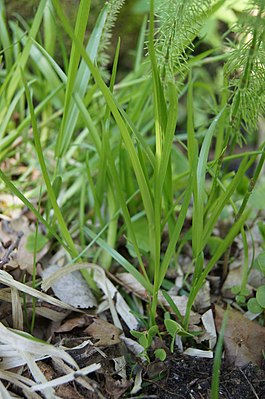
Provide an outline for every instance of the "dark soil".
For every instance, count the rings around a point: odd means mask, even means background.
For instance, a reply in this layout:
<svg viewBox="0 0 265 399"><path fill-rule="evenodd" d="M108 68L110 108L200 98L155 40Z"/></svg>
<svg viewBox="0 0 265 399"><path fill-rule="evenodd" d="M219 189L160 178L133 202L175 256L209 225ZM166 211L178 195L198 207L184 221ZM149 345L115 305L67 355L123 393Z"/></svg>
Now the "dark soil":
<svg viewBox="0 0 265 399"><path fill-rule="evenodd" d="M212 359L207 359L197 358L180 355L177 355L167 363L168 370L167 374L163 380L155 382L149 380L143 392L145 393L140 398L179 399L211 399L211 383L213 362ZM219 399L261 399L265 398L265 370L261 369L254 365L250 364L243 369L222 366L220 377Z"/></svg>

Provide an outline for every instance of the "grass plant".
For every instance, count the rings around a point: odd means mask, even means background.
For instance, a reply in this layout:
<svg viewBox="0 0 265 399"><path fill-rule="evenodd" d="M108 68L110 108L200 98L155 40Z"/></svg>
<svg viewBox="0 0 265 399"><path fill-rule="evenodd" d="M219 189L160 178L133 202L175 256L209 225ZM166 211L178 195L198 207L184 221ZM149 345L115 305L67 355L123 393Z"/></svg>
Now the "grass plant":
<svg viewBox="0 0 265 399"><path fill-rule="evenodd" d="M38 221L36 229L43 223L55 250L62 246L74 262L92 262L113 273L121 267L131 274L146 290L148 297L147 313L149 329L156 325L160 290L166 286L170 269L177 270L178 256L189 245L192 253L187 309L183 318L174 304L180 331L189 336L190 313L197 295L211 272L229 251L235 238L241 234L244 241L245 228L252 216L249 200L254 187L259 181L265 158L264 142L254 151L250 151L247 144L257 130L257 120L264 110L265 55L264 0L250 1L251 9L244 12L227 39L220 38L220 48L203 49L200 31L223 5L224 1L161 1L158 10L154 0L150 0L149 17L145 16L135 52L135 62L131 71L120 81L116 82L122 38L115 44L116 50L111 70L106 74L107 46L116 17L123 1L110 1L104 6L88 40L85 33L89 22L91 1L80 0L74 28L69 22L59 0L41 0L30 27L24 20L6 20L4 1L0 0L0 40L2 61L0 75L0 161L15 168L21 163L39 171L39 177L31 182L26 174L13 178L14 172L7 167L0 169L1 189L14 193L33 212ZM215 229L226 211L232 209L230 224L212 256L206 256L210 240L215 237ZM72 45L69 56L64 48L60 29L71 38ZM248 249L241 289L245 289L248 275ZM81 273L93 289L93 275L85 268ZM233 157L238 158L238 168L230 173L228 169ZM245 177L248 181L247 190L239 196L240 184ZM117 250L123 238L128 256L124 256ZM241 153L234 156L233 152L238 144L242 146ZM250 179L247 174L254 164L254 173ZM168 303L173 304L165 289L164 295ZM40 203L37 207L40 185L42 187ZM208 63L214 72L207 72ZM177 323L167 317L167 323ZM219 383L215 380L215 392Z"/></svg>

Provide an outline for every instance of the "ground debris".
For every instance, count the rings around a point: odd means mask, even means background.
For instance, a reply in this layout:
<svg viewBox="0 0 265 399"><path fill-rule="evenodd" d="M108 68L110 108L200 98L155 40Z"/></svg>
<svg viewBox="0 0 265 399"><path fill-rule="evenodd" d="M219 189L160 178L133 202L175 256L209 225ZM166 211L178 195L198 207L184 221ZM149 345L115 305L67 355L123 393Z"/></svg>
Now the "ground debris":
<svg viewBox="0 0 265 399"><path fill-rule="evenodd" d="M192 358L175 353L168 363L168 371L166 376L162 381L156 382L148 380L149 384L144 390L144 398L152 394L154 398L165 399L185 399L189 398L200 399L210 399L211 395L211 386L213 359L196 358ZM228 367L223 363L220 375L220 380L219 399L236 399L243 398L250 399L265 398L265 371L254 365L250 364L243 368Z"/></svg>

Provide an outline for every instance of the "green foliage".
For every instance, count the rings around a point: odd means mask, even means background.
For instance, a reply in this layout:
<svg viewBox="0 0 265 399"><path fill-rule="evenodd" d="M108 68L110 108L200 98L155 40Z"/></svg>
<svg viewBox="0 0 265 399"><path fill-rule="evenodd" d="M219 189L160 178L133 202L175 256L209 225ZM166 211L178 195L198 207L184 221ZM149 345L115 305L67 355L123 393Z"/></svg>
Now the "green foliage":
<svg viewBox="0 0 265 399"><path fill-rule="evenodd" d="M144 332L132 332L147 353L158 331L156 321L160 290L170 268L177 268L179 254L185 254L187 246L192 254L187 309L183 318L166 289L163 294L177 321L166 314L164 323L167 332L172 338L171 351L177 334L191 339L188 329L190 314L195 298L208 276L229 250L235 237L241 233L244 250L242 283L233 290L242 304L248 294L246 287L248 276L248 248L245 225L251 217L251 207L262 209L263 186L252 192L259 179L265 161L265 146L263 142L255 152L244 147L240 154L232 155L236 132L243 126L247 132L255 132L258 116L264 111L265 93L263 1L254 1L257 13L243 12L233 30L238 34L229 36L231 50L227 51L223 38L219 33L218 48L205 48L200 30L222 5L224 1L196 0L150 2L149 15L143 21L134 65L124 79L117 81L120 44L118 40L108 84L104 73L113 25L124 1L110 1L103 7L87 42L86 31L90 15L90 1L80 1L74 26L68 19L59 0L41 0L30 27L7 20L3 1L0 0L0 40L2 61L0 95L0 157L11 169L0 170L0 177L7 189L20 198L46 228L55 249L63 246L74 263L80 260L97 263L107 271L111 268L115 272L120 267L132 275L146 291L148 299L148 329ZM55 38L64 49L64 43L52 19L59 18L62 29L72 43L70 53L64 52L63 62L56 57ZM259 309L264 306L264 287L259 287L256 297L248 302L248 307ZM230 226L222 237L216 237L216 230L225 214L231 215ZM44 217L35 206L39 186L43 187L41 205L45 210ZM29 171L18 176L12 169L13 162L15 171L21 162ZM263 258L259 257L254 266L264 272ZM236 170L227 173L233 159L239 161ZM160 360L165 358L165 352L160 348L154 353ZM32 169L42 173L34 180L29 178ZM144 56L146 35L148 34L148 54ZM245 177L254 164L253 178Z"/></svg>
<svg viewBox="0 0 265 399"><path fill-rule="evenodd" d="M174 346L176 335L178 335L181 337L193 337L193 335L186 331L185 330L180 324L170 318L170 315L167 311L165 314L165 318L164 323L167 331L172 338L171 345L171 352L175 351L174 350Z"/></svg>
<svg viewBox="0 0 265 399"><path fill-rule="evenodd" d="M157 13L157 18L159 22L159 27L156 38L156 49L158 64L161 70L162 77L168 79L173 79L177 72L181 72L187 61L189 52L193 50L193 41L200 29L210 7L211 1L207 0L194 1L192 0L176 0L168 1L161 0L159 3Z"/></svg>
<svg viewBox="0 0 265 399"><path fill-rule="evenodd" d="M104 69L105 69L110 60L107 51L111 41L112 34L112 30L114 26L119 12L124 4L125 0L109 0L106 4L106 12L104 28L103 27L102 36L100 43L97 58L99 65Z"/></svg>
<svg viewBox="0 0 265 399"><path fill-rule="evenodd" d="M231 50L225 69L227 75L230 79L229 85L230 89L230 122L234 128L238 131L242 122L247 131L253 131L256 127L258 116L263 114L265 110L264 106L265 102L265 67L264 63L265 55L265 33L264 14L265 4L264 0L258 0L252 1L250 10L243 12L238 21L234 26L234 30L239 39L237 43L229 42Z"/></svg>
<svg viewBox="0 0 265 399"><path fill-rule="evenodd" d="M261 285L257 290L256 294L256 298L252 298L248 301L247 305L249 310L253 313L260 313L265 310L265 285ZM255 260L254 263L253 267L259 270L264 276L265 278L265 251L259 254Z"/></svg>
<svg viewBox="0 0 265 399"><path fill-rule="evenodd" d="M37 243L36 246L36 252L38 252L47 244L48 240L48 238L42 234L40 233L36 234L33 233L29 234L27 238L26 249L30 252L34 253L35 247L35 242Z"/></svg>
<svg viewBox="0 0 265 399"><path fill-rule="evenodd" d="M225 330L228 319L228 310L226 310L222 323L221 328L219 335L214 358L213 370L212 374L211 393L211 399L218 399L219 397L220 374L221 368L222 355L223 349L223 345Z"/></svg>
<svg viewBox="0 0 265 399"><path fill-rule="evenodd" d="M155 325L145 331L139 332L141 331L130 331L131 335L135 337L143 348L143 351L138 355L140 356L144 356L149 362L149 358L148 353L147 353L151 346L154 338L157 335L158 331L158 327ZM157 357L162 356L163 358L163 354L160 350Z"/></svg>
<svg viewBox="0 0 265 399"><path fill-rule="evenodd" d="M161 361L164 361L165 360L167 356L166 352L163 348L159 348L155 350L154 353L155 357Z"/></svg>

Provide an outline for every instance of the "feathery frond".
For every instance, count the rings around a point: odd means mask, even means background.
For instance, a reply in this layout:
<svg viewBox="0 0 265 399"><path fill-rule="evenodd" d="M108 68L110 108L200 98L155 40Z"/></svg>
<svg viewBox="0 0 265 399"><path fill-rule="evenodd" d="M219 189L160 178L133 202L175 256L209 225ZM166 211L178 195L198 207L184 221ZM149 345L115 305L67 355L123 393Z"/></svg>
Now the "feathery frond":
<svg viewBox="0 0 265 399"><path fill-rule="evenodd" d="M112 30L115 24L118 15L121 9L124 4L125 0L109 0L106 4L107 8L107 12L105 25L103 30L99 48L97 59L99 67L104 70L109 62L108 48L109 46L112 35Z"/></svg>
<svg viewBox="0 0 265 399"><path fill-rule="evenodd" d="M158 64L161 69L163 79L173 78L176 72L180 72L185 64L187 57L187 51L193 50L193 41L200 29L203 21L211 4L211 0L201 0L197 1L191 0L161 0L158 8L157 15L159 26L157 33L157 37L155 45L158 59Z"/></svg>
<svg viewBox="0 0 265 399"><path fill-rule="evenodd" d="M230 121L236 134L238 132L242 123L250 133L256 126L258 116L265 111L265 23L264 19L265 5L265 0L257 0L251 2L253 7L242 14L234 28L234 32L238 35L238 45L229 44L232 50L228 59L225 70L227 75L230 80L229 84L231 93L230 98L231 107L230 114Z"/></svg>

